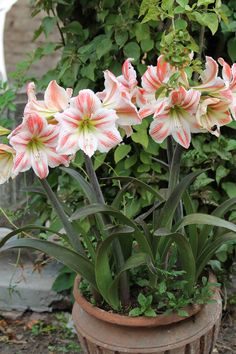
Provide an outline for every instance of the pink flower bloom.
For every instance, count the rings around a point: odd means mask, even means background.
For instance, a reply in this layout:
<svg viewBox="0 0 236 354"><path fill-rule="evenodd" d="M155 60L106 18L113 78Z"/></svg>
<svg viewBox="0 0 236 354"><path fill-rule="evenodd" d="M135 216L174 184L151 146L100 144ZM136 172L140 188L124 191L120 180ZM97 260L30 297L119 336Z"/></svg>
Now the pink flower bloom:
<svg viewBox="0 0 236 354"><path fill-rule="evenodd" d="M219 58L219 63L223 66L222 75L227 88L231 91L232 95L232 102L230 106L230 110L234 119L236 120L236 63L233 64L231 68L228 63L225 62L223 58Z"/></svg>
<svg viewBox="0 0 236 354"><path fill-rule="evenodd" d="M116 122L118 118L114 110L105 108L97 96L90 89L86 89L80 91L77 97L71 99L70 108L66 109L63 113L58 113L56 116L60 124L60 131L58 147L59 152L67 155L76 153L80 149L84 151L87 155L91 157L97 149L101 152L106 152L119 143L122 139L119 132L116 127Z"/></svg>
<svg viewBox="0 0 236 354"><path fill-rule="evenodd" d="M201 76L202 84L194 87L194 89L197 89L203 91L211 92L215 92L220 91L225 89L225 84L223 80L219 77L218 76L218 65L217 63L212 57L206 56L206 67Z"/></svg>
<svg viewBox="0 0 236 354"><path fill-rule="evenodd" d="M15 155L15 153L14 149L9 146L4 144L0 144L0 184L2 184L9 180L10 177L15 177L15 175L13 172L13 163Z"/></svg>
<svg viewBox="0 0 236 354"><path fill-rule="evenodd" d="M156 105L158 101L156 98L156 92L163 88L163 93L162 91L157 99L162 99L165 95L167 91L168 83L172 75L177 72L176 68L175 68L165 61L164 56L162 55L158 57L156 66L148 66L148 68L142 77L142 86L143 90L142 95L143 95L142 100L138 100L141 102L141 108L139 112L142 119L154 113L156 109ZM186 73L182 70L179 77L178 81L182 86L188 87L188 81Z"/></svg>
<svg viewBox="0 0 236 354"><path fill-rule="evenodd" d="M67 108L69 104L69 100L72 94L72 89L68 88L66 90L58 85L56 81L54 80L49 83L44 95L44 100L37 100L35 93L35 84L32 82L28 84L27 90L28 98L28 102L25 107L24 114L25 118L29 114L35 113L47 119L49 123L54 124L52 123L57 123L54 118L55 114L62 111Z"/></svg>
<svg viewBox="0 0 236 354"><path fill-rule="evenodd" d="M97 93L97 96L101 99L103 103L103 107L107 109L114 109L118 117L117 124L123 127L127 126L129 127L132 125L137 125L141 123L141 119L139 115L138 111L135 105L132 101L131 94L127 90L110 71L106 70L104 73L105 81L105 89L102 93ZM129 83L133 81L131 80Z"/></svg>
<svg viewBox="0 0 236 354"><path fill-rule="evenodd" d="M198 91L192 89L187 91L183 87L179 87L178 89L171 92L169 97L159 100L154 116L154 120L152 122L150 126L150 134L155 141L159 143L163 142L167 136L172 135L175 140L181 145L186 148L188 148L190 144L191 138L191 134L192 128L194 131L195 118L195 114L199 103L200 95Z"/></svg>
<svg viewBox="0 0 236 354"><path fill-rule="evenodd" d="M163 55L162 55L158 57L157 61L157 65L155 66L150 65L142 77L142 86L146 92L153 93L154 93L162 86L167 84L171 76L176 72L175 68L170 65L170 64L166 62Z"/></svg>
<svg viewBox="0 0 236 354"><path fill-rule="evenodd" d="M135 89L136 89L138 83L137 80L137 76L136 72L131 63L131 61L134 59L129 58L127 59L126 59L122 66L122 75L118 76L117 79L124 87L131 96L132 97L133 97Z"/></svg>
<svg viewBox="0 0 236 354"><path fill-rule="evenodd" d="M16 152L16 155L14 163L13 172L16 173L27 171L32 167L37 176L42 179L46 178L49 172L48 166L55 167L61 164L68 165L69 160L67 156L60 155L56 152L56 148L58 141L58 126L48 124L45 118L44 118L34 113L27 116L27 118L17 129L16 134L10 136L10 143L14 148Z"/></svg>
<svg viewBox="0 0 236 354"><path fill-rule="evenodd" d="M207 131L218 137L220 132L220 127L230 123L232 121L231 116L229 110L229 102L223 99L212 97L207 96L201 100L196 114L196 118L200 129Z"/></svg>

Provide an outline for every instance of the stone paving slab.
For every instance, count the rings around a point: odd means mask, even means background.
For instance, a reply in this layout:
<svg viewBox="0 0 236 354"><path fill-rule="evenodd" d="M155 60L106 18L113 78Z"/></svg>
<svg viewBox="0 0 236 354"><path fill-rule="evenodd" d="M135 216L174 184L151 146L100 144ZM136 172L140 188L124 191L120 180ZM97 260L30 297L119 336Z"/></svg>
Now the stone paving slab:
<svg viewBox="0 0 236 354"><path fill-rule="evenodd" d="M18 251L8 251L0 254L0 311L10 311L14 310L21 311L30 310L38 312L48 311L52 311L54 304L60 301L63 297L50 289L52 289L52 285L56 278L61 267L61 264L55 261L51 261L47 264L41 267L40 270L35 270L35 262L36 256L32 251L22 252L17 266L16 266L18 254ZM11 230L4 228L0 228L0 239L6 235Z"/></svg>

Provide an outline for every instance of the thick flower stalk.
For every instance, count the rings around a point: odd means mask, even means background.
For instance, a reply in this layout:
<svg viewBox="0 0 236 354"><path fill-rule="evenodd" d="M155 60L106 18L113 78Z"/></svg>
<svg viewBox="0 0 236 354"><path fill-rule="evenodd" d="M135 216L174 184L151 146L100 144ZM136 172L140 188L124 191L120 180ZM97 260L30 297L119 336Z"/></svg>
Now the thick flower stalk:
<svg viewBox="0 0 236 354"><path fill-rule="evenodd" d="M55 167L61 164L65 165L69 165L69 159L67 156L58 154L57 149L59 131L58 127L47 123L46 119L34 113L35 114L28 115L26 120L15 130L18 130L10 135L10 143L16 151L16 155L14 160L13 173L15 174L26 171L32 168L37 176L42 179L46 178L49 172L49 167Z"/></svg>
<svg viewBox="0 0 236 354"><path fill-rule="evenodd" d="M118 118L115 110L111 109L105 108L99 98L95 95L93 91L86 89L79 92L78 96L71 99L70 103L70 107L63 112L56 115L60 127L59 140L57 150L60 154L64 154L69 155L74 154L79 150L83 150L90 158L97 150L101 152L106 152L121 142L122 138L116 126Z"/></svg>
<svg viewBox="0 0 236 354"><path fill-rule="evenodd" d="M0 184L2 184L8 181L10 177L15 177L15 175L13 172L13 168L15 153L14 149L9 146L5 144L0 144Z"/></svg>

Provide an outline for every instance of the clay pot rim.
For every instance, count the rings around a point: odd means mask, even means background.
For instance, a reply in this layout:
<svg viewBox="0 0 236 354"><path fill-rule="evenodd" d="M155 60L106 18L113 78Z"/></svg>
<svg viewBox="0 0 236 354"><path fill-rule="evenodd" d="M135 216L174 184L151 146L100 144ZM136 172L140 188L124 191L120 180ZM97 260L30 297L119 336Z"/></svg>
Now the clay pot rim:
<svg viewBox="0 0 236 354"><path fill-rule="evenodd" d="M123 326L142 327L154 327L168 325L182 321L187 319L197 314L201 310L204 305L200 305L198 304L186 306L183 310L184 310L190 315L187 317L179 316L176 312L169 315L162 314L155 317L139 316L135 317L131 317L123 315L106 311L100 308L93 305L85 299L82 295L79 290L79 285L81 281L80 275L77 275L75 279L73 293L74 297L76 301L81 307L84 311L98 319L109 323ZM213 274L210 274L209 279L210 282L216 282L216 279Z"/></svg>

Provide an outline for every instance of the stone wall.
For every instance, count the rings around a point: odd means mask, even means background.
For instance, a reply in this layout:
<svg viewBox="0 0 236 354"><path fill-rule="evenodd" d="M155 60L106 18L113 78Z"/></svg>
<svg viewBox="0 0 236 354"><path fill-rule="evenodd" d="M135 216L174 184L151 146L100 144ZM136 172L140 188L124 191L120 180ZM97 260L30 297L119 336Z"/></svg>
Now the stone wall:
<svg viewBox="0 0 236 354"><path fill-rule="evenodd" d="M25 54L37 48L44 40L44 35L42 34L37 41L33 43L32 41L34 30L38 28L40 24L40 21L44 14L39 14L35 17L31 18L30 0L18 0L16 3L7 14L5 28L5 59L8 72L15 70L15 64L27 58ZM39 62L33 65L31 71L36 77L40 77L50 69L54 68L58 59L58 52L48 56ZM60 42L60 37L56 27L50 38L53 41Z"/></svg>
<svg viewBox="0 0 236 354"><path fill-rule="evenodd" d="M45 15L41 14L31 19L31 10L29 4L29 0L18 0L16 4L11 9L7 14L5 28L5 59L8 73L15 70L15 66L18 62L26 59L26 53L27 53L35 49L43 43L44 35L41 35L37 41L33 43L32 41L34 30L38 28L40 24L40 19ZM27 177L21 174L12 181L0 186L0 207L15 209L24 203L26 196L25 192L23 190L26 184L26 180L27 178L31 185L33 176L31 173L26 173ZM48 57L33 65L30 71L33 75L39 78L50 69L54 68L58 59L58 54L56 53ZM22 88L22 93L19 94L16 100L16 105L17 109L15 113L10 114L9 118L14 120L15 124L21 119L24 107L27 100L25 93L25 88ZM56 27L54 32L51 36L50 40L57 42L60 40ZM3 225L3 221L0 214L0 225Z"/></svg>

